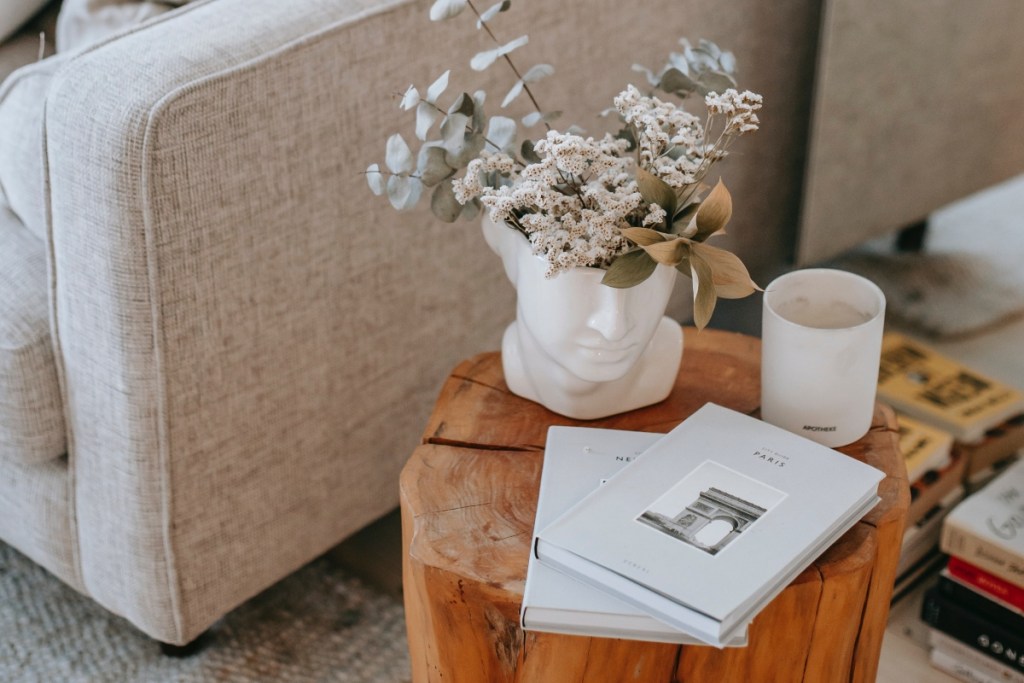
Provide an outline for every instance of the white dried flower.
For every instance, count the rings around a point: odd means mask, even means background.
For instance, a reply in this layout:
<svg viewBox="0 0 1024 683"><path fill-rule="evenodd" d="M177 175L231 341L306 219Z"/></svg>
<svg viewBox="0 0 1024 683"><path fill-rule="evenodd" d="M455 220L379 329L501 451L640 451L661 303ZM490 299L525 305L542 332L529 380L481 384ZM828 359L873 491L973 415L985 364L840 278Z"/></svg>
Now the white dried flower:
<svg viewBox="0 0 1024 683"><path fill-rule="evenodd" d="M748 90L742 93L730 88L719 94L711 91L705 98L705 103L711 115L722 115L726 117L724 135L738 135L759 129L759 120L755 112L762 108L762 96Z"/></svg>
<svg viewBox="0 0 1024 683"><path fill-rule="evenodd" d="M694 182L694 176L704 157L704 129L699 119L682 108L654 97L645 97L631 84L614 101L616 108L626 122L635 130L641 164L675 189Z"/></svg>

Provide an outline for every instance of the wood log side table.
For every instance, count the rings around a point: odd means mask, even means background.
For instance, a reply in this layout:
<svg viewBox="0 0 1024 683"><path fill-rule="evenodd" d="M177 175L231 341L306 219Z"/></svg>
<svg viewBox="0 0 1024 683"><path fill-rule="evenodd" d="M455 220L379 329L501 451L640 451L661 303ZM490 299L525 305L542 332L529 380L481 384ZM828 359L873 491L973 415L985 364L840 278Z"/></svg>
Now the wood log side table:
<svg viewBox="0 0 1024 683"><path fill-rule="evenodd" d="M402 472L403 575L407 625L414 683L625 683L805 681L874 681L894 580L909 495L905 470L897 449L895 417L889 408L878 406L870 432L858 442L838 450L887 472L879 490L883 501L801 574L752 621L748 647L729 649L525 632L518 625L547 427L568 424L666 433L709 400L751 415L757 412L760 392L760 342L756 338L718 331L686 329L682 368L671 396L660 404L601 420L582 422L565 418L509 393L502 376L499 353L484 353L460 364L445 383L423 439Z"/></svg>

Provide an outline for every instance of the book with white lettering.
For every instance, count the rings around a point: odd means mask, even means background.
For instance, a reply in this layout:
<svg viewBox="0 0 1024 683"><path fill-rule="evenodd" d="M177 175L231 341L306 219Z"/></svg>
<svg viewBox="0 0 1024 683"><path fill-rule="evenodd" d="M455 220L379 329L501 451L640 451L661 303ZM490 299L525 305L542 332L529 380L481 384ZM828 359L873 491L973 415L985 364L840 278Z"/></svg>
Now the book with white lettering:
<svg viewBox="0 0 1024 683"><path fill-rule="evenodd" d="M945 518L940 546L943 551L1018 587L1024 587L1024 459L1009 466L983 488L967 497Z"/></svg>
<svg viewBox="0 0 1024 683"><path fill-rule="evenodd" d="M878 502L877 485L885 474L846 455L746 415L708 403L623 470L538 534L534 551L542 561L647 612L654 617L711 645L723 647L807 566Z"/></svg>
<svg viewBox="0 0 1024 683"><path fill-rule="evenodd" d="M597 589L541 564L531 552L521 610L521 623L524 630L690 644L699 644L698 640L653 618L641 610ZM534 529L540 530L613 476L664 435L660 434L594 428L552 427L548 430ZM732 644L743 645L746 639L742 637Z"/></svg>
<svg viewBox="0 0 1024 683"><path fill-rule="evenodd" d="M1024 652L1024 634L1005 627L977 614L970 608L959 604L941 594L937 588L931 588L925 593L921 614L923 621L939 631L969 646L995 660L1017 666L1020 653Z"/></svg>
<svg viewBox="0 0 1024 683"><path fill-rule="evenodd" d="M929 631L929 644L932 648L933 652L938 651L961 666L969 667L981 675L988 676L1002 683L1024 683L1024 664L1015 654L1013 662L1008 658L999 659L1000 655L993 657L994 653L986 650L983 652L979 643L973 647L932 627Z"/></svg>
<svg viewBox="0 0 1024 683"><path fill-rule="evenodd" d="M1004 671L995 672L982 667L979 662L965 660L940 647L933 647L929 654L929 661L933 667L965 683L1007 683L1013 679L1001 677Z"/></svg>

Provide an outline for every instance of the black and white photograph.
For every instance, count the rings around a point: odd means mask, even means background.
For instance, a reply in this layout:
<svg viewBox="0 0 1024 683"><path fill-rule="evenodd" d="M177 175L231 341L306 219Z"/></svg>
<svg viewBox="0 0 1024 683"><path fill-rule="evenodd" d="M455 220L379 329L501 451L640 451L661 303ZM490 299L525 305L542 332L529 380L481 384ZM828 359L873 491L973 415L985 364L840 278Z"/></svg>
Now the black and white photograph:
<svg viewBox="0 0 1024 683"><path fill-rule="evenodd" d="M655 501L638 517L637 521L711 555L716 555L747 531L753 524L786 497L785 493L731 469L707 460Z"/></svg>

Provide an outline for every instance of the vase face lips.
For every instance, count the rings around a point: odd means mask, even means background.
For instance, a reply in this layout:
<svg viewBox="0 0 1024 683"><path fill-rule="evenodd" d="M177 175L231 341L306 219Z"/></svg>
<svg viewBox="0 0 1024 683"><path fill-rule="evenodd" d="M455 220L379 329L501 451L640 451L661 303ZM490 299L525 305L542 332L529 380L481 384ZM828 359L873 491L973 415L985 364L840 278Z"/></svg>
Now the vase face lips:
<svg viewBox="0 0 1024 683"><path fill-rule="evenodd" d="M622 378L634 367L647 347L662 317L675 280L675 269L660 266L647 281L628 289L618 289L599 284L605 271L594 268L574 268L550 278L545 277L546 261L524 249L517 272L518 322L533 339L544 355L543 359L525 358L524 363L544 362L556 364L575 377L586 382L607 382Z"/></svg>

